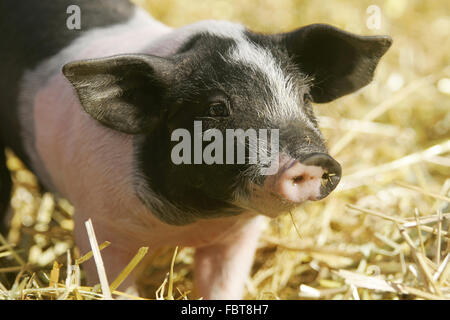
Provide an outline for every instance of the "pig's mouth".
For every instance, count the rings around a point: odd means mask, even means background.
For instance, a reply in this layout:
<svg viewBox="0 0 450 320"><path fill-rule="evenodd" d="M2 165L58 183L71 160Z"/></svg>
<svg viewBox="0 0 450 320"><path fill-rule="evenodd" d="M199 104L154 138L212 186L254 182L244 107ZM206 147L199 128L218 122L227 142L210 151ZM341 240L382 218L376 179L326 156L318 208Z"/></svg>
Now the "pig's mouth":
<svg viewBox="0 0 450 320"><path fill-rule="evenodd" d="M248 210L270 217L276 217L284 213L291 211L303 203L301 202L295 202L289 201L283 198L277 194L273 192L268 192L262 187L255 184L252 188L250 197L243 201L239 201L235 204Z"/></svg>

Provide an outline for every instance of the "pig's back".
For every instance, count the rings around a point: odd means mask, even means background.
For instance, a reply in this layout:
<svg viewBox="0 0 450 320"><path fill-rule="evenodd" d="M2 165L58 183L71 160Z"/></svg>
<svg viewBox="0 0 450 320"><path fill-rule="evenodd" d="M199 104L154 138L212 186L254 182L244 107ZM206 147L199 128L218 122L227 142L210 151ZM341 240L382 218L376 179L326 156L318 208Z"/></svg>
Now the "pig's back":
<svg viewBox="0 0 450 320"><path fill-rule="evenodd" d="M148 41L169 29L126 0L76 0L38 0L1 0L0 5L0 136L0 147L9 147L37 174L41 181L47 178L35 147L36 133L34 98L40 89L54 76L61 73L62 66L67 62L79 59L100 57L120 53L126 53L128 43L130 52L134 52L137 46L134 45L133 33L149 35L144 40ZM67 20L73 13L67 13L67 8L74 3L81 9L81 30L70 30L67 26ZM57 106L52 106L47 112L54 113Z"/></svg>
<svg viewBox="0 0 450 320"><path fill-rule="evenodd" d="M132 18L135 10L133 5L127 0L80 0L76 1L70 0L19 0L1 0L0 6L0 145L11 147L29 166L29 158L22 142L23 138L20 127L21 123L18 113L19 96L25 72L36 68L44 61L55 55L74 41L88 33L93 29L126 22ZM68 30L67 25L67 19L71 14L66 11L71 4L77 4L81 10L81 30Z"/></svg>

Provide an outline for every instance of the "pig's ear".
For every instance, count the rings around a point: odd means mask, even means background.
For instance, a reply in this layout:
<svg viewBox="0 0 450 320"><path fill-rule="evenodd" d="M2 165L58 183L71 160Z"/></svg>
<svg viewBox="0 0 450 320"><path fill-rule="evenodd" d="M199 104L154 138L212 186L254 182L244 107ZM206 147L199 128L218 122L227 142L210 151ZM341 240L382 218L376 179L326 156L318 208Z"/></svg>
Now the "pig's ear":
<svg viewBox="0 0 450 320"><path fill-rule="evenodd" d="M147 131L157 122L160 114L161 98L165 91L174 68L172 62L164 58L147 55L119 55L111 57L71 62L63 66L63 73L75 88L84 110L94 118L106 126L125 133L135 134Z"/></svg>
<svg viewBox="0 0 450 320"><path fill-rule="evenodd" d="M391 45L392 39L388 36L359 36L325 24L312 24L287 33L275 35L291 54L300 70L308 75L314 76L313 85L310 92L314 102L321 103L328 102L337 98L355 91L371 82L376 67L380 59Z"/></svg>

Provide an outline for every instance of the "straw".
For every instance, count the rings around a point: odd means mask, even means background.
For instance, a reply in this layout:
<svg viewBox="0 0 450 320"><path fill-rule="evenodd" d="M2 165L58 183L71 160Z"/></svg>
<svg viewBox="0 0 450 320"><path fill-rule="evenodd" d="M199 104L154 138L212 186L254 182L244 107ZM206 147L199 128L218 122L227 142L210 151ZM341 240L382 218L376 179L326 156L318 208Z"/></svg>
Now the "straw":
<svg viewBox="0 0 450 320"><path fill-rule="evenodd" d="M141 247L138 251L138 252L130 262L113 282L110 286L110 290L113 291L117 289L120 285L128 276L135 268L148 252L148 247Z"/></svg>
<svg viewBox="0 0 450 320"><path fill-rule="evenodd" d="M75 260L75 263L78 264L78 265L83 263L93 257L93 251L90 251L86 253L86 254L79 258ZM99 245L99 249L100 251L107 247L111 244L109 241L106 241Z"/></svg>
<svg viewBox="0 0 450 320"><path fill-rule="evenodd" d="M101 285L103 295L105 300L112 300L111 292L109 287L107 278L103 262L95 235L91 219L88 219L85 223L93 255Z"/></svg>

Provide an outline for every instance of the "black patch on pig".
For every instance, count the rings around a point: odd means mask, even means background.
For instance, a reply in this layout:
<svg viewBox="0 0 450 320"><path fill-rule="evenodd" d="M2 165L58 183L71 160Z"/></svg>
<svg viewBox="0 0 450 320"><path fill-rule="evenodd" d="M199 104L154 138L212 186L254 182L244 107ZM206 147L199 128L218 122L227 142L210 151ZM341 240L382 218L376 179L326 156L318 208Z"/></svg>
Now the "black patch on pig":
<svg viewBox="0 0 450 320"><path fill-rule="evenodd" d="M141 135L135 139L136 165L136 188L141 188L140 184L144 178L146 189L153 191L153 195L141 190L137 192L140 197L161 220L171 224L185 224L200 218L213 218L240 213L245 210L232 205L233 193L248 182L262 184L264 180L250 164L184 164L176 165L172 163L170 156L173 146L179 142L170 142L171 131L178 128L186 128L193 134L193 121L202 119L203 131L212 128L220 129L225 137L225 129L279 129L290 119L279 119L273 123L269 123L264 115L260 116L265 103L272 101L270 84L265 74L245 64L230 60L229 53L236 45L235 40L222 38L207 34L202 34L193 37L182 46L177 54L171 58L176 65L173 83L166 90L162 106L167 116L151 134ZM204 117L207 106L208 97L218 91L226 95L231 103L231 116L213 119ZM280 145L289 145L293 150L297 149L294 143L301 143L302 122L298 119L291 119L295 124L296 130L289 130L289 135L280 135ZM268 48L286 72L292 72L287 53L274 48L274 42L269 40L258 44ZM324 149L321 138L314 135L313 140L317 141L310 146L311 150L318 151ZM162 207L154 205L158 201L163 203ZM241 195L249 191L242 187ZM170 210L170 205L174 205L178 210ZM313 146L321 145L319 149Z"/></svg>
<svg viewBox="0 0 450 320"><path fill-rule="evenodd" d="M295 63L301 71L313 77L314 81L310 92L314 102L321 103L326 103L362 88L372 81L375 69L379 61L393 43L390 36L363 36L350 33L327 24L312 24L290 32L271 36L274 40L286 48Z"/></svg>

